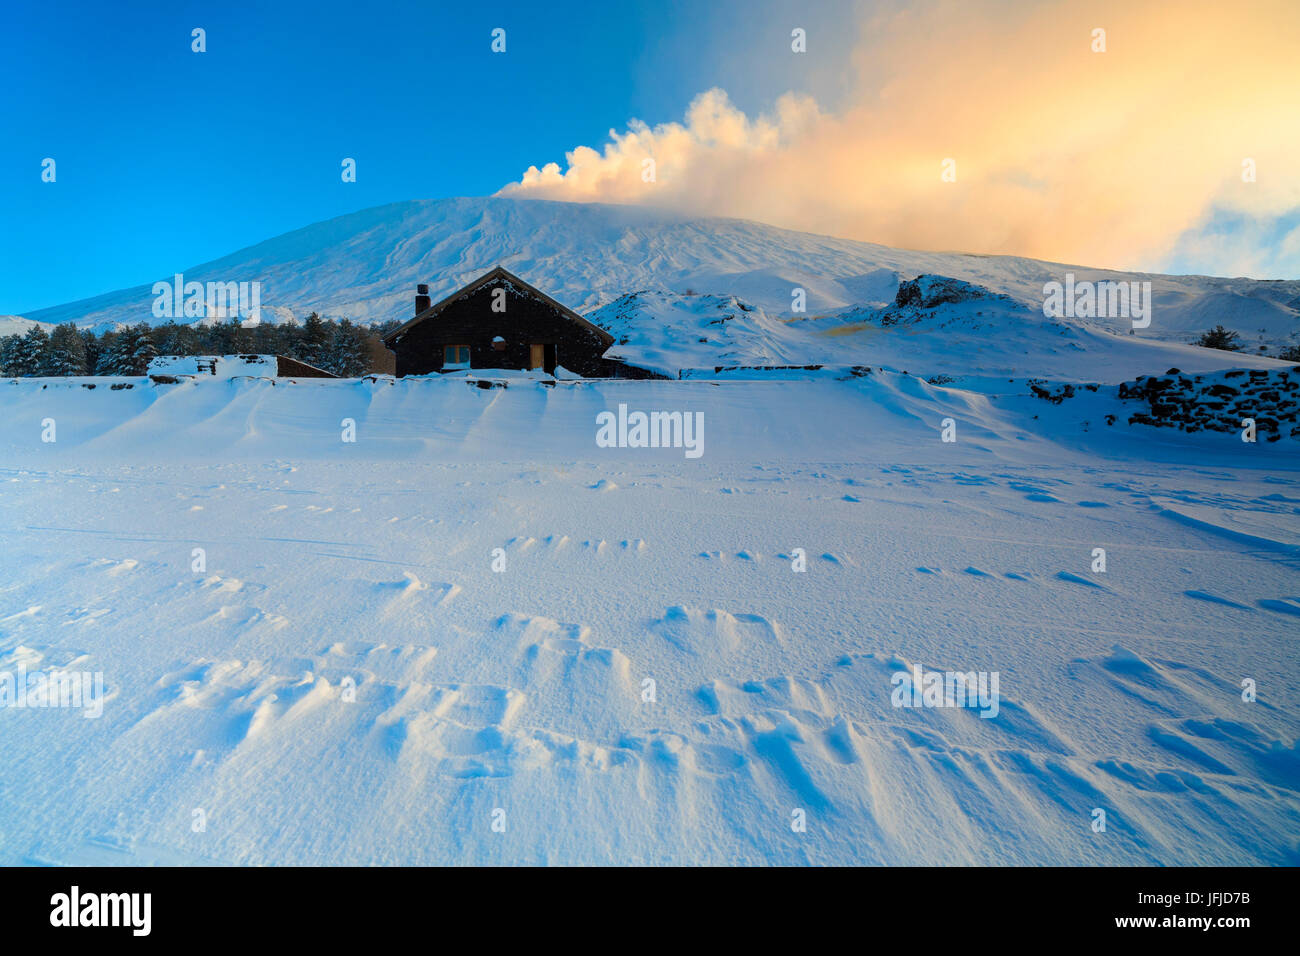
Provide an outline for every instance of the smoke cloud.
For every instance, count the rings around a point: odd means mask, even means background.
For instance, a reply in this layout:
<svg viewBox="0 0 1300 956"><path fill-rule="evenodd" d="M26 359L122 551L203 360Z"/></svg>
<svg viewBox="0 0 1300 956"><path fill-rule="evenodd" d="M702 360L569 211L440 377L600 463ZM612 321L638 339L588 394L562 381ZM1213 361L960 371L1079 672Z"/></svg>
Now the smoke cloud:
<svg viewBox="0 0 1300 956"><path fill-rule="evenodd" d="M1231 6L1193 1L1179 4L1037 3L984 5L942 2L865 19L849 70L855 79L847 105L829 113L806 95L787 93L761 115L745 115L720 88L699 93L681 120L653 126L634 120L598 148L577 146L557 162L531 167L501 195L565 200L652 204L697 214L749 218L787 227L910 248L1012 254L1093 266L1300 276L1300 236L1292 211L1300 208L1300 63L1300 3L1266 0ZM645 182L646 160L654 160L654 180ZM816 34L802 55L815 56Z"/></svg>

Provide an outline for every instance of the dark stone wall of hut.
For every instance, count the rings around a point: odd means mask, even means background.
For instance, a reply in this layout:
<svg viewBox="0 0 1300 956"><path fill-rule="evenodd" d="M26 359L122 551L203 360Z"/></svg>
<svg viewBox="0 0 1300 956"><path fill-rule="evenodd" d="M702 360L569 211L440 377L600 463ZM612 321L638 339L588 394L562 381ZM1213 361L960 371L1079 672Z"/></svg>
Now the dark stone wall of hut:
<svg viewBox="0 0 1300 956"><path fill-rule="evenodd" d="M644 380L649 379L668 380L671 376L641 368L616 359L604 359L602 377Z"/></svg>
<svg viewBox="0 0 1300 956"><path fill-rule="evenodd" d="M604 378L612 373L610 364L600 357L609 345L596 333L578 324L543 301L515 288L507 279L484 286L448 305L438 314L414 326L390 344L395 355L397 376L426 374L443 370L444 348L449 345L469 345L472 369L526 369L529 365L531 344L545 345L543 368L552 373L557 364L579 375ZM505 286L505 312L492 311L493 289ZM493 348L493 339L498 336L505 340L504 349Z"/></svg>

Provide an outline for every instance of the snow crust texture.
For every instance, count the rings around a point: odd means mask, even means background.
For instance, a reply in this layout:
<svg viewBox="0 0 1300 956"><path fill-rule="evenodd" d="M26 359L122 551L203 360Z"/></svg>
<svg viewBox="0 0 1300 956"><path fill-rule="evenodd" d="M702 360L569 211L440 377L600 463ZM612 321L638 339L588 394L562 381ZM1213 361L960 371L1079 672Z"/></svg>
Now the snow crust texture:
<svg viewBox="0 0 1300 956"><path fill-rule="evenodd" d="M1300 864L1299 623L1300 458L1294 438L1245 444L1236 434L1129 424L1136 405L1112 386L1044 399L1022 380L983 390L935 384L874 365L868 372L666 381L552 381L531 377L338 380L24 380L0 382L0 596L0 673L72 670L103 674L103 716L56 708L0 709L0 863L114 864L729 863L826 864ZM595 417L619 406L704 413L704 455L690 460L680 448L599 448ZM998 674L998 709L895 706L895 688L917 669Z"/></svg>

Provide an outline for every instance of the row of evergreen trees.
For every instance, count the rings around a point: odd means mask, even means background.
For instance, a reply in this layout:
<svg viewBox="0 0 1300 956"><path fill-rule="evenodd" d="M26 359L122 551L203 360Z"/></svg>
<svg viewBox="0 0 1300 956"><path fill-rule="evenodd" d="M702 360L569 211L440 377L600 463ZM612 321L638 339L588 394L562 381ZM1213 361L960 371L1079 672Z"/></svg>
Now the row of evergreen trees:
<svg viewBox="0 0 1300 956"><path fill-rule="evenodd" d="M301 325L274 325L262 323L246 329L237 320L211 325L179 325L173 322L153 327L144 323L97 335L92 330L79 330L71 323L59 325L50 333L35 325L25 333L0 337L0 376L144 375L151 360L159 355L279 354L288 356L344 377L355 377L371 371L371 340L399 325L396 321L372 328L358 326L345 319L335 322L312 313Z"/></svg>

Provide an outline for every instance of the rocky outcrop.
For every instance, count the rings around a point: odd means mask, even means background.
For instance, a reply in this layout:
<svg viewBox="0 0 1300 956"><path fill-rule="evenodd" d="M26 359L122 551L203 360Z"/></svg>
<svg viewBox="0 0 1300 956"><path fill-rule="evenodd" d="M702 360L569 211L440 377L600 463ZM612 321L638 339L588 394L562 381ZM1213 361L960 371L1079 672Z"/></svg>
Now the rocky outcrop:
<svg viewBox="0 0 1300 956"><path fill-rule="evenodd" d="M972 301L980 299L1007 298L1003 295L993 293L983 287L964 281L938 275L923 274L914 279L900 282L894 303L896 308L918 308L931 309L943 304Z"/></svg>

